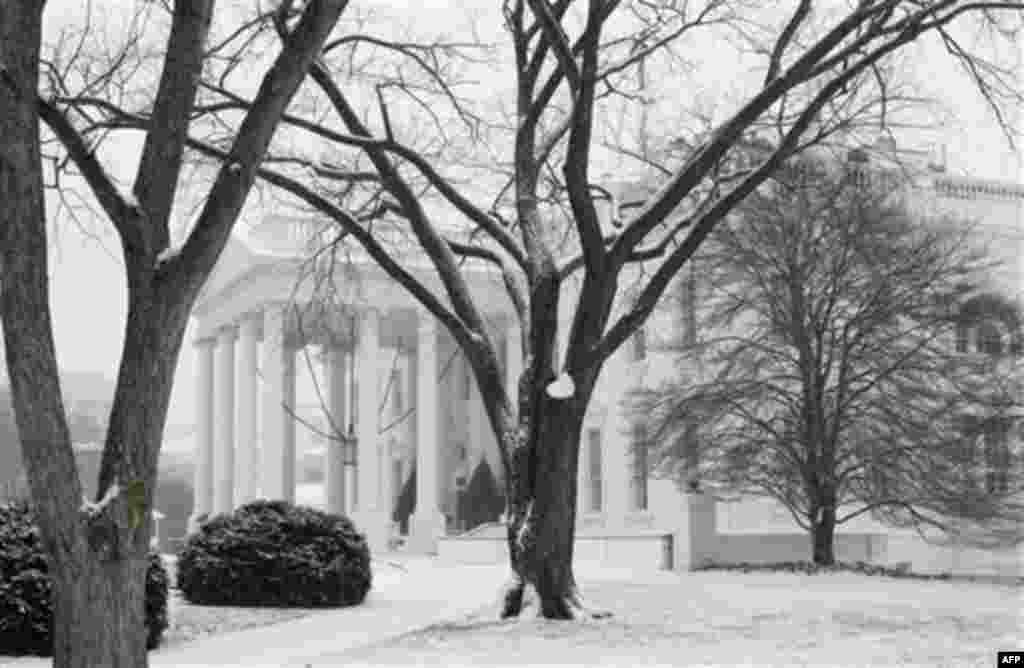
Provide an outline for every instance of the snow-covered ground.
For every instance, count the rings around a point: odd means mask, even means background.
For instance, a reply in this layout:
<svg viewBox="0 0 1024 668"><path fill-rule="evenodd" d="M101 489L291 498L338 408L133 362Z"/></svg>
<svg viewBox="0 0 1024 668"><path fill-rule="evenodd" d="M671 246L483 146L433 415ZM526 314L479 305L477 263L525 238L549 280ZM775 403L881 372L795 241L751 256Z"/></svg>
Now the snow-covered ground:
<svg viewBox="0 0 1024 668"><path fill-rule="evenodd" d="M612 619L570 623L531 619L497 622L497 593L504 576L501 566L458 566L427 559L407 560L401 569L379 565L372 594L363 606L313 614L269 626L207 637L185 644L172 643L150 655L153 666L287 666L291 668L370 665L405 666L788 666L992 666L998 650L1024 648L1024 588L1015 586L962 582L902 580L845 573L813 575L719 572L678 573L656 572L637 573L582 564L577 572L589 604L615 613ZM0 666L43 668L49 660L0 657Z"/></svg>
<svg viewBox="0 0 1024 668"><path fill-rule="evenodd" d="M622 577L583 580L588 602L615 613L613 619L573 623L541 621L496 622L493 609L390 641L323 658L321 665L541 666L546 665L609 666L938 666L961 667L994 665L997 650L1024 648L1024 591L1019 587L958 582L927 582L838 574L812 576L706 572L632 582Z"/></svg>

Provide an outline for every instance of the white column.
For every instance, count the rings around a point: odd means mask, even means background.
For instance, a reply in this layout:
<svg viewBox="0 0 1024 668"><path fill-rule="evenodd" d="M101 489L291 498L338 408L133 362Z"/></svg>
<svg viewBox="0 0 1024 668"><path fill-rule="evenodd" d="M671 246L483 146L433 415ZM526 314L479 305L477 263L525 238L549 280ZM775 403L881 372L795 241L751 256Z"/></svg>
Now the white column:
<svg viewBox="0 0 1024 668"><path fill-rule="evenodd" d="M258 436L258 337L260 323L253 315L247 315L242 320L239 327L238 372L237 385L238 396L237 407L237 430L235 466L235 501L237 505L242 505L259 497Z"/></svg>
<svg viewBox="0 0 1024 668"><path fill-rule="evenodd" d="M506 392L512 405L514 415L519 416L519 381L523 371L523 363L522 340L520 325L517 317L512 315L507 325L505 343L505 378Z"/></svg>
<svg viewBox="0 0 1024 668"><path fill-rule="evenodd" d="M324 373L327 389L330 418L328 433L333 437L327 440L324 458L326 485L326 508L329 513L344 514L346 510L346 500L344 444L335 438L342 435L347 435L348 422L347 409L347 386L346 352L343 348L335 346L326 346L324 353Z"/></svg>
<svg viewBox="0 0 1024 668"><path fill-rule="evenodd" d="M437 553L437 538L445 534L445 519L440 510L439 497L439 444L438 423L440 394L438 383L437 327L435 317L423 308L418 313L418 325L416 359L416 462L417 476L415 509L410 524L410 545L415 552Z"/></svg>
<svg viewBox="0 0 1024 668"><path fill-rule="evenodd" d="M294 351L287 346L285 339L285 324L284 313L280 307L268 307L264 314L264 339L261 368L262 384L262 426L260 439L261 461L263 475L262 494L265 498L294 501L295 463L295 424L288 407L294 407L295 381L295 368Z"/></svg>
<svg viewBox="0 0 1024 668"><path fill-rule="evenodd" d="M396 437L394 431L388 430L386 434L381 434L378 440L378 451L377 485L380 510L386 513L389 530L393 523L393 515L392 464L393 460L392 443ZM394 388L387 389L391 379L391 375L396 358L396 349L392 347L383 348L379 349L377 389L379 399L378 408L384 407L378 414L379 429L391 423L395 416L392 410ZM385 402L385 392L390 392Z"/></svg>
<svg viewBox="0 0 1024 668"><path fill-rule="evenodd" d="M354 464L349 464L345 466L346 496L345 506L349 517L358 507L358 461ZM353 346L347 357L347 366L348 388L353 394L358 395L356 391L357 380L356 359L356 352ZM350 396L346 410L347 423L346 430L351 425L358 444L358 435L353 429L358 421L358 408L356 402L359 396ZM355 460L359 458L357 452Z"/></svg>
<svg viewBox="0 0 1024 668"><path fill-rule="evenodd" d="M235 400L235 343L236 331L234 327L223 327L218 334L215 355L216 366L214 375L215 391L214 435L215 451L215 480L214 513L230 513L234 507L234 458L235 440L234 436Z"/></svg>
<svg viewBox="0 0 1024 668"><path fill-rule="evenodd" d="M189 519L188 530L190 534L198 529L200 518L213 510L213 466L214 444L213 419L214 383L213 369L214 357L214 339L201 339L195 345L197 356L196 387L196 421L195 444L194 501L193 513Z"/></svg>
<svg viewBox="0 0 1024 668"><path fill-rule="evenodd" d="M280 464L280 474L282 482L283 494L281 498L292 503L295 503L296 471L296 422L293 412L296 405L296 350L286 345L283 358L283 374L282 383L283 405L285 416L282 438L282 450Z"/></svg>
<svg viewBox="0 0 1024 668"><path fill-rule="evenodd" d="M386 551L390 520L383 508L380 497L379 470L379 400L378 385L380 368L379 339L379 315L376 310L368 309L359 314L359 330L355 360L359 386L357 436L358 440L357 475L358 510L352 514L358 529L365 533L371 550L377 552Z"/></svg>
<svg viewBox="0 0 1024 668"><path fill-rule="evenodd" d="M626 397L626 382L610 384L608 395L608 409L602 433L603 474L605 478L603 506L606 526L621 527L626 524L626 517L629 513L630 461L630 444L632 436L628 416L622 402ZM621 347L610 358L603 372L611 378L626 380L628 364L626 358L629 353L625 347Z"/></svg>

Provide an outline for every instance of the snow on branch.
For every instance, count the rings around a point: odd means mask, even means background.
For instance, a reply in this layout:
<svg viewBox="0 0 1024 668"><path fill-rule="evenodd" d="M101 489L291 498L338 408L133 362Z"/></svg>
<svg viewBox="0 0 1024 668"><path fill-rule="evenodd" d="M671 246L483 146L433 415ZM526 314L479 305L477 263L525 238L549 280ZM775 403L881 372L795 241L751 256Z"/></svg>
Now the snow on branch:
<svg viewBox="0 0 1024 668"><path fill-rule="evenodd" d="M165 264L171 261L180 254L183 246L171 244L167 246L164 250L159 253L156 259L156 268L158 269Z"/></svg>
<svg viewBox="0 0 1024 668"><path fill-rule="evenodd" d="M131 188L118 188L118 193L125 205L131 209L139 210L140 204L136 196Z"/></svg>
<svg viewBox="0 0 1024 668"><path fill-rule="evenodd" d="M79 511L92 517L96 517L117 497L120 492L120 487L115 477L115 479L99 502L95 503L91 502L83 495L82 504L79 509Z"/></svg>
<svg viewBox="0 0 1024 668"><path fill-rule="evenodd" d="M573 381L570 375L563 371L555 381L547 385L546 390L549 397L557 399L566 399L571 398L574 394L576 389Z"/></svg>

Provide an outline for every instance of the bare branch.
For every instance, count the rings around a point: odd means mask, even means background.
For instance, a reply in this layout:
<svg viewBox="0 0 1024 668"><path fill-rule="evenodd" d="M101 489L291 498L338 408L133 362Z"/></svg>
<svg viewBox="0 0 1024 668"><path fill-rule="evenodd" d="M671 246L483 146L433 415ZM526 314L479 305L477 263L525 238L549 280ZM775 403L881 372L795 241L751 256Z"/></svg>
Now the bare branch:
<svg viewBox="0 0 1024 668"><path fill-rule="evenodd" d="M55 105L40 98L37 104L41 118L60 140L80 171L126 245L140 247L143 242L135 219L139 214L137 207L130 203L114 183L94 153L68 119Z"/></svg>
<svg viewBox="0 0 1024 668"><path fill-rule="evenodd" d="M296 28L287 40L273 67L264 78L258 93L218 174L205 205L179 256L181 269L188 276L200 279L195 289L212 269L227 240L280 118L346 5L348 0L312 0L306 7ZM175 262L166 264L169 272L174 266Z"/></svg>
<svg viewBox="0 0 1024 668"><path fill-rule="evenodd" d="M769 84L777 77L782 65L782 60L786 51L801 25L810 13L811 9L811 0L800 0L797 7L789 21L780 34L772 51L769 64L764 81L765 85Z"/></svg>
<svg viewBox="0 0 1024 668"><path fill-rule="evenodd" d="M174 54L174 61L168 59L161 77L153 109L154 122L147 134L135 181L134 190L145 216L145 220L133 221L136 225L142 223L150 227L141 234L149 243L148 254L154 255L166 248L169 242L168 220L176 191L190 112L194 103L203 64L206 43L212 18L213 1L209 0L177 0L174 4L173 21L166 52Z"/></svg>
<svg viewBox="0 0 1024 668"><path fill-rule="evenodd" d="M556 56L574 97L579 91L581 86L582 75L576 61L567 36L562 28L560 20L553 12L548 0L528 0L529 5L539 25Z"/></svg>

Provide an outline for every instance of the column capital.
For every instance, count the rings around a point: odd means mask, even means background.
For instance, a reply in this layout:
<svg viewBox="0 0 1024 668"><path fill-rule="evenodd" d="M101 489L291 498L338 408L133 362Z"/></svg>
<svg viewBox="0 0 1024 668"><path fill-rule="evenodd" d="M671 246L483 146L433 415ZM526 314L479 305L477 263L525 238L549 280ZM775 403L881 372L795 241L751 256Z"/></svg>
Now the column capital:
<svg viewBox="0 0 1024 668"><path fill-rule="evenodd" d="M264 314L262 309L254 309L241 314L238 319L238 327L249 326L255 326L259 329L261 329L263 324Z"/></svg>
<svg viewBox="0 0 1024 668"><path fill-rule="evenodd" d="M415 344L415 350L418 354L419 349L429 344L436 345L436 339L439 328L436 318L429 312L424 309L417 312L417 323L415 336L413 337Z"/></svg>
<svg viewBox="0 0 1024 668"><path fill-rule="evenodd" d="M383 314L381 309L374 307L368 308L360 308L356 315L357 323L357 338L370 330L375 332L379 332L380 320Z"/></svg>
<svg viewBox="0 0 1024 668"><path fill-rule="evenodd" d="M363 304L353 308L353 314L358 320L369 316L379 320L386 312L385 308L380 306Z"/></svg>
<svg viewBox="0 0 1024 668"><path fill-rule="evenodd" d="M212 336L208 336L206 337L198 337L193 340L193 346L196 348L212 348L216 343L216 337Z"/></svg>
<svg viewBox="0 0 1024 668"><path fill-rule="evenodd" d="M326 351L350 351L355 347L354 339L358 336L349 313L335 313L326 321L324 330L314 343Z"/></svg>
<svg viewBox="0 0 1024 668"><path fill-rule="evenodd" d="M217 329L217 341L224 341L229 340L233 341L238 337L239 329L237 324L225 324Z"/></svg>

